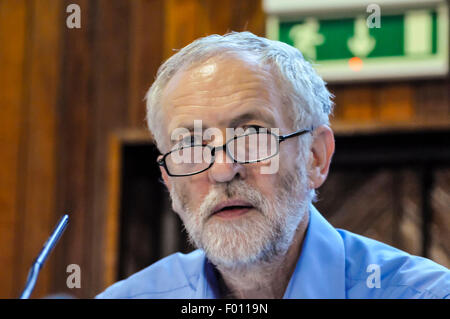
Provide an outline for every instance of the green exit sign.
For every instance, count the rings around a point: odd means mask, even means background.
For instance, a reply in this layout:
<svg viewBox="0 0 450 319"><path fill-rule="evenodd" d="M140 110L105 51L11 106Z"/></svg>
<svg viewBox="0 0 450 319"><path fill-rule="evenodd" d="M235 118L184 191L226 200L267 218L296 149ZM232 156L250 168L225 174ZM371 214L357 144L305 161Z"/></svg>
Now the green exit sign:
<svg viewBox="0 0 450 319"><path fill-rule="evenodd" d="M410 78L444 76L448 75L448 7L446 1L380 1L376 7L369 7L366 1L335 1L333 5L330 1L321 1L265 0L265 7L268 14L267 23L267 36L272 39L282 41L299 49L307 59L313 63L317 71L329 82L395 78ZM399 2L403 7L398 7ZM276 5L270 5L276 1Z"/></svg>

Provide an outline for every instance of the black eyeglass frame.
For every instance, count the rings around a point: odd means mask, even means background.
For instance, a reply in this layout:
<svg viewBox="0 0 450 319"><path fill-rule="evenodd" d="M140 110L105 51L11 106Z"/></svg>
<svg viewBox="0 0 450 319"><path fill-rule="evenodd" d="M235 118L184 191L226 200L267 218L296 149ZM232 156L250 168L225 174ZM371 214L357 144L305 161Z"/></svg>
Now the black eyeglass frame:
<svg viewBox="0 0 450 319"><path fill-rule="evenodd" d="M302 135L306 133L313 132L315 128L310 128L312 129L300 130L289 134L283 135L278 135L271 132L266 133L273 135L278 141L276 153L268 157L261 159L250 161L238 161L230 154L226 145L235 140L242 137L261 133L259 132L254 132L247 134L235 136L227 141L221 146L214 147L209 145L193 145L185 146L172 150L164 155L160 160L156 160L159 166L163 166L169 176L174 177L182 177L195 175L203 172L207 170L212 167L215 162L215 158L216 150L220 150L224 149L227 154L233 161L233 163L245 164L249 164L264 161L278 155L279 151L279 144L289 138ZM205 147L209 148L211 152L211 156L212 160L208 167L199 171L194 173L178 175L179 174L171 174L166 164L166 157L172 153L188 147L194 147L197 146Z"/></svg>

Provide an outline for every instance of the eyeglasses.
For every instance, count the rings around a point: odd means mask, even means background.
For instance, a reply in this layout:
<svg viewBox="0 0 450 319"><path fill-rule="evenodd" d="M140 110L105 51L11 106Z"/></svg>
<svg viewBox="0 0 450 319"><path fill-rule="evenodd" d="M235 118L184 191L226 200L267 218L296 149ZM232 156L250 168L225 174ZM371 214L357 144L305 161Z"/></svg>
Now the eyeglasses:
<svg viewBox="0 0 450 319"><path fill-rule="evenodd" d="M313 128L310 129L297 131L286 135L277 135L264 129L259 131L233 137L221 146L214 147L209 145L193 144L179 147L163 155L157 162L159 165L164 167L168 175L174 177L189 176L201 173L207 170L214 164L217 151L225 149L226 153L233 163L246 164L260 162L271 158L275 156L279 153L279 144L289 138L301 135L313 131Z"/></svg>

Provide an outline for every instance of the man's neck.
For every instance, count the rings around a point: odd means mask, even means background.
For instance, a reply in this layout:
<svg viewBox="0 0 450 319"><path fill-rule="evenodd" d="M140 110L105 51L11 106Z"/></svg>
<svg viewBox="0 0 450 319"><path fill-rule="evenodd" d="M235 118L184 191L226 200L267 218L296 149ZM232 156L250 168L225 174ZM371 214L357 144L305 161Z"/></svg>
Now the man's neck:
<svg viewBox="0 0 450 319"><path fill-rule="evenodd" d="M292 242L286 254L272 261L237 269L229 269L218 266L221 277L219 281L219 285L222 293L222 298L252 299L259 299L272 298L279 299L283 297L295 268L300 254L309 219L309 214L305 213L304 217L298 226Z"/></svg>

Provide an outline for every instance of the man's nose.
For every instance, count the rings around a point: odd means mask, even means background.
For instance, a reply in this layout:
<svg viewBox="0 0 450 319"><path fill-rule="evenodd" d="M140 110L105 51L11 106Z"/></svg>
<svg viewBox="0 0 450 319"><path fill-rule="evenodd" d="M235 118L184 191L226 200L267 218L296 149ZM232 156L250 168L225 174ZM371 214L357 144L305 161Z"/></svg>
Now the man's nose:
<svg viewBox="0 0 450 319"><path fill-rule="evenodd" d="M239 174L239 177L244 179L246 176L246 170L243 164L236 163L230 158L225 150L217 150L215 156L215 161L211 168L208 170L209 178L210 182L215 183L221 183L228 182L232 180Z"/></svg>

